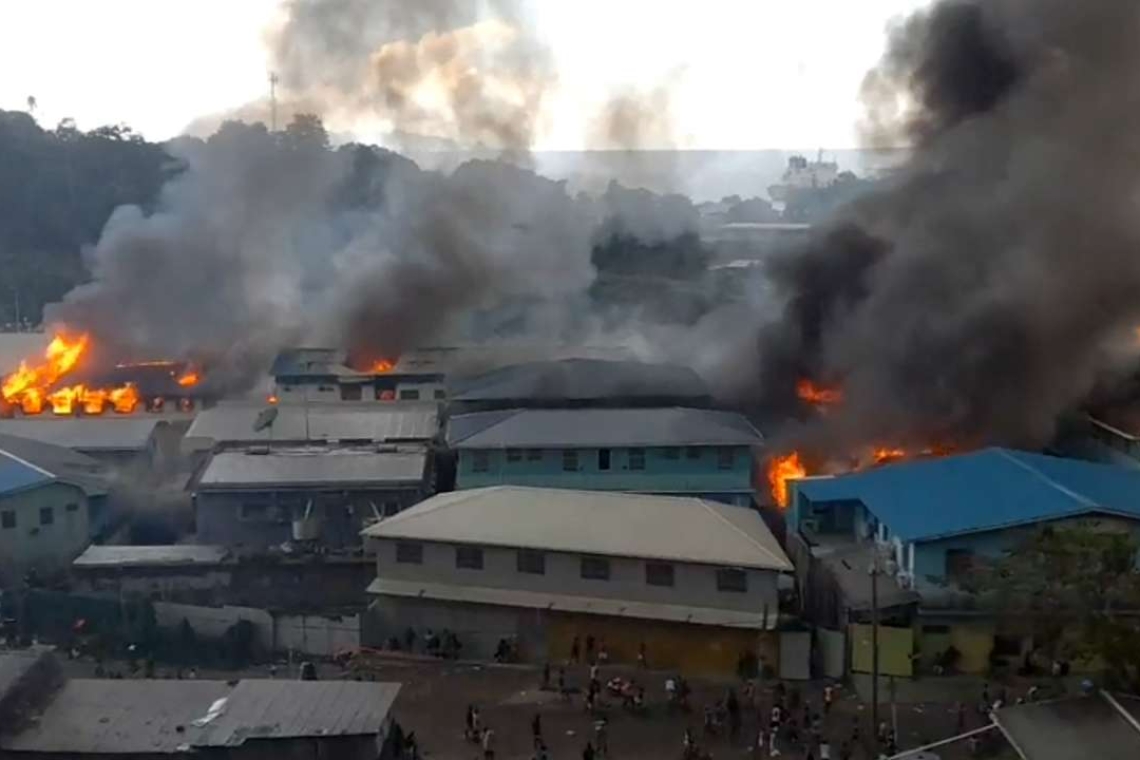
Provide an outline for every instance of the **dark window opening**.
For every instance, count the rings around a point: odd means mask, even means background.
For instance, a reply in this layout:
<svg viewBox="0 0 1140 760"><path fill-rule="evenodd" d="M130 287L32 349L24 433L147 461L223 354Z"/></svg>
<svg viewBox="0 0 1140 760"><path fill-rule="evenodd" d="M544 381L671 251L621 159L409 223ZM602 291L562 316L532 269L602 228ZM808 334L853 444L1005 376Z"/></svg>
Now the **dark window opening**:
<svg viewBox="0 0 1140 760"><path fill-rule="evenodd" d="M436 389L433 394L435 400L442 400L446 398L446 392L442 389Z"/></svg>
<svg viewBox="0 0 1140 760"><path fill-rule="evenodd" d="M485 451L474 451L472 454L472 471L478 473L488 472L490 460L489 452Z"/></svg>
<svg viewBox="0 0 1140 760"><path fill-rule="evenodd" d="M506 458L508 462L519 462L523 460L522 450L518 449L506 449Z"/></svg>
<svg viewBox="0 0 1140 760"><path fill-rule="evenodd" d="M701 456L701 448L696 446L687 446L686 449L686 458L691 459L699 459Z"/></svg>
<svg viewBox="0 0 1140 760"><path fill-rule="evenodd" d="M71 513L77 512L80 506L76 503L68 503L65 507L65 511Z"/></svg>
<svg viewBox="0 0 1140 760"><path fill-rule="evenodd" d="M526 452L526 457L527 461L541 461L543 458L543 451L540 449L528 449Z"/></svg>
<svg viewBox="0 0 1140 760"><path fill-rule="evenodd" d="M645 566L645 576L647 585L672 587L674 584L674 568L673 564L654 562L647 562Z"/></svg>
<svg viewBox="0 0 1140 760"><path fill-rule="evenodd" d="M664 458L670 460L678 460L680 457L680 449L677 447L666 447L664 450Z"/></svg>
<svg viewBox="0 0 1140 760"><path fill-rule="evenodd" d="M598 469L604 471L609 470L611 465L611 452L609 448L598 449Z"/></svg>
<svg viewBox="0 0 1140 760"><path fill-rule="evenodd" d="M456 567L462 569L469 569L482 570L484 565L482 548L469 546L458 546L456 549Z"/></svg>
<svg viewBox="0 0 1140 760"><path fill-rule="evenodd" d="M545 574L545 555L543 552L530 550L521 550L517 552L517 570L521 573L543 575Z"/></svg>
<svg viewBox="0 0 1140 760"><path fill-rule="evenodd" d="M17 527L17 523L16 512L12 510L6 510L1 512L0 513L0 526L4 529L13 529Z"/></svg>
<svg viewBox="0 0 1140 760"><path fill-rule="evenodd" d="M39 522L41 526L53 525L54 520L53 507L42 507L39 511Z"/></svg>
<svg viewBox="0 0 1140 760"><path fill-rule="evenodd" d="M718 591L735 592L740 593L747 592L747 575L744 570L735 568L723 568L717 570L716 580Z"/></svg>
<svg viewBox="0 0 1140 760"><path fill-rule="evenodd" d="M731 470L735 465L735 450L730 447L722 447L718 449L717 455L718 469L723 470Z"/></svg>
<svg viewBox="0 0 1140 760"><path fill-rule="evenodd" d="M630 470L645 470L645 449L641 448L632 448L628 450L628 465Z"/></svg>
<svg viewBox="0 0 1140 760"><path fill-rule="evenodd" d="M420 390L412 389L399 390L399 400L420 400Z"/></svg>
<svg viewBox="0 0 1140 760"><path fill-rule="evenodd" d="M945 578L953 580L958 580L967 577L973 569L974 563L974 554L972 550L968 549L948 549L945 555Z"/></svg>
<svg viewBox="0 0 1140 760"><path fill-rule="evenodd" d="M578 451L570 449L572 450L564 450L562 454L562 467L563 471L577 471L579 468Z"/></svg>
<svg viewBox="0 0 1140 760"><path fill-rule="evenodd" d="M609 580L610 576L610 564L608 559L597 557L582 557L580 567L580 575L582 579L601 580Z"/></svg>
<svg viewBox="0 0 1140 760"><path fill-rule="evenodd" d="M362 399L362 389L360 385L340 385L340 395L342 400L349 401L358 401Z"/></svg>
<svg viewBox="0 0 1140 760"><path fill-rule="evenodd" d="M396 559L397 563L413 564L422 564L423 560L423 545L419 543L407 542L398 542L396 546Z"/></svg>

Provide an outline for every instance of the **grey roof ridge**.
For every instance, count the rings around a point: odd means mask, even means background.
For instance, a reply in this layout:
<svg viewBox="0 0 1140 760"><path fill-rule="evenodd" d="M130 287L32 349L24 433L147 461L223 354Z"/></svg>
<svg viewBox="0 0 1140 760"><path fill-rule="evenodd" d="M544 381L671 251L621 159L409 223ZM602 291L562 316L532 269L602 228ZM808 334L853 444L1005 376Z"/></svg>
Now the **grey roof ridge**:
<svg viewBox="0 0 1140 760"><path fill-rule="evenodd" d="M1102 506L1083 495L1059 483L1044 474L1030 464L1021 460L1008 450L999 448L996 452L1003 457L1031 474L1039 480L1072 498L1079 503L1090 508L1096 508Z"/></svg>
<svg viewBox="0 0 1140 760"><path fill-rule="evenodd" d="M45 469L16 455L5 449L0 449L0 455L5 456L14 461L40 473L41 474L53 479L59 478L56 474Z"/></svg>
<svg viewBox="0 0 1140 760"><path fill-rule="evenodd" d="M726 525L733 531L737 533L771 559L773 563L784 569L791 569L791 565L787 558L782 559L771 552L769 548L763 545L730 521L711 503L705 499L697 499L705 510L709 512ZM763 520L757 512L757 518Z"/></svg>

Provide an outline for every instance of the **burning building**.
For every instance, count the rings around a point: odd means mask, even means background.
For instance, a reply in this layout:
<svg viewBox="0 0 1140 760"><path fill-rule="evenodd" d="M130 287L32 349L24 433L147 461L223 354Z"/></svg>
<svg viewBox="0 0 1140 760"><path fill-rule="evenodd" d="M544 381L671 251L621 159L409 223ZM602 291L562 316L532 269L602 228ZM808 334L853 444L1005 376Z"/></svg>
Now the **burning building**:
<svg viewBox="0 0 1140 760"><path fill-rule="evenodd" d="M279 353L270 369L274 382L271 399L283 404L317 401L375 401L384 402L430 400L443 400L446 396L443 373L423 372L402 365L398 359L375 357L364 359L351 359L347 351L327 348L290 348Z"/></svg>

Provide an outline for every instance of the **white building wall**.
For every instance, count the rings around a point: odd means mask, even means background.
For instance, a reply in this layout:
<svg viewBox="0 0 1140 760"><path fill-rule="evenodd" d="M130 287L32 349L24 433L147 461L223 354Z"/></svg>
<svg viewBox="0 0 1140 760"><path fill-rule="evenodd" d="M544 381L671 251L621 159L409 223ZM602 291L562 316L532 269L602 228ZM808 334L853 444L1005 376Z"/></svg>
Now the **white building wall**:
<svg viewBox="0 0 1140 760"><path fill-rule="evenodd" d="M608 581L580 578L580 560L582 555L546 551L545 575L517 572L516 549L483 547L483 570L456 568L456 546L451 544L423 542L423 564L396 563L396 540L375 539L378 577L383 578L620 599L630 601L708 607L755 612L762 612L766 606L774 615L778 608L777 587L778 573L771 571L748 569L747 593L718 591L716 581L716 567L686 563L674 563L674 587L653 586L646 583L644 559L610 557L610 577Z"/></svg>

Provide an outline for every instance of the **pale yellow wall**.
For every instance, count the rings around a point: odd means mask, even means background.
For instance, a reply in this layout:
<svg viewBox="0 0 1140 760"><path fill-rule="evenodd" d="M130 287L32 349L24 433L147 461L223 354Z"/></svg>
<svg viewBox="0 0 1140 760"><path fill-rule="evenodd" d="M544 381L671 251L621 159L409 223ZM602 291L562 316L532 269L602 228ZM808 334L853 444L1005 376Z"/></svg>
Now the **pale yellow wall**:
<svg viewBox="0 0 1140 760"><path fill-rule="evenodd" d="M42 572L66 569L74 558L85 549L89 542L89 518L87 500L81 488L63 483L51 483L0 498L0 511L16 511L16 528L0 529L0 574L9 576L22 574L26 569L33 567ZM40 510L43 506L52 508L53 520L51 525L40 525ZM75 504L78 508L72 512L66 509L67 504Z"/></svg>

